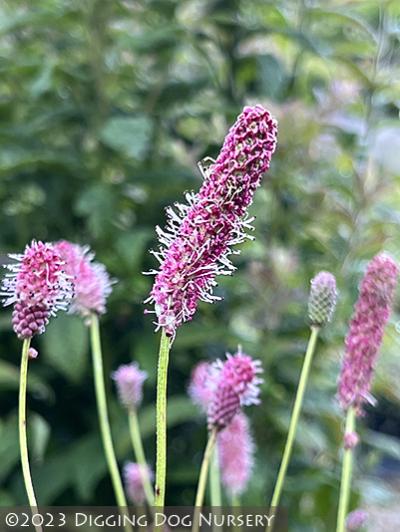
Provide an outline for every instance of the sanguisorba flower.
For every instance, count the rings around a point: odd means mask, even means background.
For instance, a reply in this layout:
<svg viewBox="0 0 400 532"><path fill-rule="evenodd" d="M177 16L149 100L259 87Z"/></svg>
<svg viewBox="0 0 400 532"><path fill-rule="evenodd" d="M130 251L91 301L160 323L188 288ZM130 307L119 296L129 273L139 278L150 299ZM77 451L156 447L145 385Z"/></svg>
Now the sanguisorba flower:
<svg viewBox="0 0 400 532"><path fill-rule="evenodd" d="M99 315L104 314L106 310L106 301L112 290L112 286L113 282L103 264L94 261L94 255L87 246L82 246L63 240L56 243L54 246L65 262L65 267L67 274L73 278L75 287L73 300L71 306L70 311L83 317L86 318L93 312Z"/></svg>
<svg viewBox="0 0 400 532"><path fill-rule="evenodd" d="M247 215L247 210L252 201L255 190L259 186L263 173L269 168L271 157L275 150L277 137L277 124L268 111L259 105L245 108L226 137L219 156L204 172L204 182L198 194L186 194L187 205L177 204L175 209L167 208L168 222L166 230L156 229L161 245L158 251L153 252L160 263L159 271L148 272L157 275L149 298L146 302L153 303L157 328L163 328L168 335L173 337L178 327L193 317L199 301L212 302L218 299L213 293L217 275L230 275L235 269L228 257L232 252L232 246L243 242L247 236L245 230L251 228L251 220Z"/></svg>
<svg viewBox="0 0 400 532"><path fill-rule="evenodd" d="M361 283L359 295L346 339L345 344L346 348L343 360L338 389L338 398L343 410L353 406L358 415L362 414L364 404L372 401L370 390L374 367L382 340L386 323L389 319L399 272L396 262L384 252L374 257L368 265L367 270Z"/></svg>
<svg viewBox="0 0 400 532"><path fill-rule="evenodd" d="M193 403L200 407L203 411L207 411L208 406L212 399L214 391L215 371L214 371L211 363L203 361L196 365L192 372L190 383L188 389L188 393Z"/></svg>
<svg viewBox="0 0 400 532"><path fill-rule="evenodd" d="M27 245L23 254L9 254L10 258L17 262L13 264L6 264L5 267L11 272L3 279L1 291L4 305L14 305L12 319L13 329L20 339L28 339L44 332L50 318L55 315L58 310L66 310L73 294L73 284L71 278L66 271L65 262L55 246L49 243L37 242L33 240L30 245Z"/></svg>
<svg viewBox="0 0 400 532"><path fill-rule="evenodd" d="M311 287L308 302L308 311L310 320L313 325L321 326L330 322L334 313L338 296L335 277L331 273L324 271L320 271L311 281Z"/></svg>
<svg viewBox="0 0 400 532"><path fill-rule="evenodd" d="M242 494L245 490L250 479L254 460L254 444L250 432L249 420L243 412L239 412L234 417L229 425L218 433L217 444L222 481L225 487L230 494L234 496Z"/></svg>
<svg viewBox="0 0 400 532"><path fill-rule="evenodd" d="M137 408L141 403L143 396L143 384L147 377L147 373L139 369L138 363L133 362L133 363L125 365L121 365L112 375L117 387L118 395L123 406L129 410Z"/></svg>
<svg viewBox="0 0 400 532"><path fill-rule="evenodd" d="M124 475L125 487L127 494L129 498L134 504L141 505L145 502L146 498L144 486L143 481L144 475L148 478L152 479L153 474L149 466L144 466L137 463L130 462L125 465L124 470Z"/></svg>

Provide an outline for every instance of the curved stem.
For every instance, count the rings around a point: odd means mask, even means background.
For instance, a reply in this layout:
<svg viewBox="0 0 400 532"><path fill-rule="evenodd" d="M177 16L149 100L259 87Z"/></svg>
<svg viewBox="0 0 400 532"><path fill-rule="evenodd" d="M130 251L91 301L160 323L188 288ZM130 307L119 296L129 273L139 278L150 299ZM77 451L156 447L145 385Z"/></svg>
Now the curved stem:
<svg viewBox="0 0 400 532"><path fill-rule="evenodd" d="M18 419L19 425L19 436L20 454L24 483L32 513L34 514L38 512L37 502L34 491L30 469L28 452L27 439L26 405L27 378L29 355L30 342L30 338L23 340L20 373L19 400L19 415ZM36 532L42 532L42 527L38 525L35 525Z"/></svg>
<svg viewBox="0 0 400 532"><path fill-rule="evenodd" d="M212 455L210 470L210 495L211 505L214 509L216 507L221 507L222 503L221 487L220 474L220 470L218 453L218 449L214 448Z"/></svg>
<svg viewBox="0 0 400 532"><path fill-rule="evenodd" d="M272 498L271 507L278 507L284 483L287 470L290 460L294 442L297 427L302 405L305 391L318 336L320 329L318 326L311 326L311 333L304 360L296 395L289 426L288 434L282 459Z"/></svg>
<svg viewBox="0 0 400 532"><path fill-rule="evenodd" d="M157 382L156 422L156 470L155 493L155 499L154 504L160 512L162 511L165 501L166 467L167 457L166 458L167 448L167 387L168 371L169 353L171 345L170 340L163 329L161 334L158 363Z"/></svg>
<svg viewBox="0 0 400 532"><path fill-rule="evenodd" d="M97 315L92 314L90 324L90 332L94 375L96 398L102 441L116 500L119 508L122 515L128 516L127 509L127 503L119 470L113 445L107 405L102 354L100 338L99 324ZM132 532L132 526L125 520L125 527L126 532Z"/></svg>
<svg viewBox="0 0 400 532"><path fill-rule="evenodd" d="M349 448L344 450L341 482L337 524L337 532L345 532L346 528L346 519L348 512L349 503L351 491L351 482L353 462L353 448ZM355 431L355 412L353 407L349 407L347 411L346 418L345 433L350 433Z"/></svg>
<svg viewBox="0 0 400 532"><path fill-rule="evenodd" d="M136 409L129 410L128 414L130 433L133 447L136 460L141 467L142 481L145 494L149 506L152 506L154 502L154 494L148 472L148 468L141 437L139 424Z"/></svg>
<svg viewBox="0 0 400 532"><path fill-rule="evenodd" d="M192 532L199 532L199 513L203 505L208 474L210 463L212 457L217 435L217 430L215 427L210 433L208 439L201 467L198 484L196 497L195 502L195 515L194 513Z"/></svg>

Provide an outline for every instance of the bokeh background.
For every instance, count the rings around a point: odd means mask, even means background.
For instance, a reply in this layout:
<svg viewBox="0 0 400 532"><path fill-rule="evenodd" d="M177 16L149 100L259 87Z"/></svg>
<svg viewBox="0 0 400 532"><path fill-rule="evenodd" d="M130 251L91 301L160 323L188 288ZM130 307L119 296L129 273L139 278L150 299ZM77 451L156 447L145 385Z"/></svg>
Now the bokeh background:
<svg viewBox="0 0 400 532"><path fill-rule="evenodd" d="M242 254L233 260L239 269L233 277L222 279L217 291L225 300L213 306L202 304L193 322L182 327L173 348L170 371L168 504L192 504L206 430L204 420L185 395L190 372L198 360L220 357L240 344L248 353L261 359L266 372L261 406L248 409L257 446L256 468L243 504L262 505L269 500L284 442L291 406L308 335L306 305L310 278L322 268L336 274L341 295L334 322L322 332L283 501L290 511L290 531L333 531L339 488L342 417L334 399L346 328L366 261L384 248L400 260L400 118L400 5L397 1L229 0L43 0L3 0L0 7L0 252L19 252L33 238L52 241L63 238L90 245L117 281L102 326L107 376L120 364L135 359L149 373L141 419L148 459L154 466L154 412L157 336L142 304L153 281L140 273L156 266L148 250L156 244L154 226L165 222L165 206L182 199L185 191L199 188L202 178L195 164L205 156L216 156L228 128L245 103L262 103L279 119L279 147L251 211L256 217L256 241L244 244ZM113 504L113 496L99 439L86 327L76 318L61 314L35 343L41 355L30 367L29 426L34 479L40 504ZM400 452L399 298L388 328L373 391L379 402L360 423L362 444L357 451L352 507L362 506L371 512L370 530L399 530ZM9 308L0 314L0 505L25 503L18 457L16 410L20 346L11 329ZM126 421L109 378L108 385L115 441L121 465L132 457Z"/></svg>

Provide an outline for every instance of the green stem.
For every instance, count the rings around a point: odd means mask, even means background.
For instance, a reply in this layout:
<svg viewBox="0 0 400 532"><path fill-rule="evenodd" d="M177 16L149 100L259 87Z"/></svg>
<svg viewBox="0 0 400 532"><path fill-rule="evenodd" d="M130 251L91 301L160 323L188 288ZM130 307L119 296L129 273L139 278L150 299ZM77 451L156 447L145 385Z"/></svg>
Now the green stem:
<svg viewBox="0 0 400 532"><path fill-rule="evenodd" d="M152 506L154 502L154 494L148 472L148 468L141 437L139 424L136 409L134 408L129 411L128 415L130 432L133 447L136 460L141 467L142 479L144 490L148 504Z"/></svg>
<svg viewBox="0 0 400 532"><path fill-rule="evenodd" d="M193 522L192 532L199 532L199 514L201 509L203 505L206 487L209 468L214 448L216 441L217 434L217 430L215 427L209 434L209 435L202 463L199 478L195 503L195 511L194 515Z"/></svg>
<svg viewBox="0 0 400 532"><path fill-rule="evenodd" d="M344 449L340 493L337 524L337 532L345 532L346 528L346 520L348 512L349 503L351 491L351 482L353 463L353 448ZM347 411L346 417L345 434L350 433L355 431L355 412L353 407L349 407Z"/></svg>
<svg viewBox="0 0 400 532"><path fill-rule="evenodd" d="M156 420L156 471L155 494L155 499L154 503L159 512L163 510L165 502L165 496L167 449L167 389L168 371L169 353L171 345L170 340L163 329L161 334L158 363L157 382Z"/></svg>
<svg viewBox="0 0 400 532"><path fill-rule="evenodd" d="M30 342L30 338L23 340L23 342L20 371L19 404L19 435L20 455L23 474L24 483L30 507L33 514L37 513L38 509L31 476L29 461L27 441L26 403L27 379ZM38 525L35 525L36 532L42 532L42 527Z"/></svg>
<svg viewBox="0 0 400 532"><path fill-rule="evenodd" d="M312 326L310 338L304 360L299 382L294 404L289 427L288 434L282 459L272 498L271 504L271 508L279 506L280 499L284 483L287 470L290 460L294 442L297 427L302 405L305 391L317 340L320 329L318 326Z"/></svg>
<svg viewBox="0 0 400 532"><path fill-rule="evenodd" d="M217 448L214 448L212 455L210 470L210 495L211 505L213 508L222 506L221 484L220 479L220 470L218 452Z"/></svg>
<svg viewBox="0 0 400 532"><path fill-rule="evenodd" d="M237 494L232 494L231 499L231 505L233 509L233 513L236 518L240 515L241 511L241 505L240 496ZM236 532L242 532L242 528L239 524L238 526L235 522L233 529Z"/></svg>
<svg viewBox="0 0 400 532"><path fill-rule="evenodd" d="M108 466L116 499L121 515L128 516L126 499L113 445L106 398L104 372L100 336L98 316L92 313L90 323L90 331L95 387L98 414L103 445ZM128 532L132 532L132 527L126 520L124 528Z"/></svg>

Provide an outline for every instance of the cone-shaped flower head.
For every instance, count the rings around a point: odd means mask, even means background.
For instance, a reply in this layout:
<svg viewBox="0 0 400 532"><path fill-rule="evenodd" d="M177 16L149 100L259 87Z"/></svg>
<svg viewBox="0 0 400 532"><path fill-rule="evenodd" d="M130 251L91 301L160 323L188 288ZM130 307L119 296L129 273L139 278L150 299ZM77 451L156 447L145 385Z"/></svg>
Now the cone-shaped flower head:
<svg viewBox="0 0 400 532"><path fill-rule="evenodd" d="M249 421L245 413L239 412L225 429L219 432L217 440L219 460L219 464L221 472L222 481L229 494L234 496L242 494L245 490L249 481L252 470L254 458L254 444L250 432Z"/></svg>
<svg viewBox="0 0 400 532"><path fill-rule="evenodd" d="M150 296L146 302L153 303L157 327L163 327L168 335L173 336L180 325L192 318L197 308L199 300L211 303L219 298L213 295L216 275L230 275L235 269L228 257L232 252L232 246L243 242L247 236L245 230L251 228L250 224L252 220L247 218L247 209L252 202L254 192L259 185L263 174L269 168L271 157L275 150L277 133L277 123L261 105L245 107L226 137L219 156L204 172L204 182L199 192L193 195L187 194L187 205L177 204L175 210L171 208L167 209L168 223L165 230L157 229L161 247L153 254L161 262L159 271L152 271L156 276Z"/></svg>
<svg viewBox="0 0 400 532"><path fill-rule="evenodd" d="M346 348L343 360L338 389L338 398L343 410L353 405L358 415L362 413L363 404L372 400L370 393L371 382L374 368L384 332L384 328L389 318L398 277L398 266L390 256L383 253L374 257L370 262L361 284L358 298L345 343Z"/></svg>
<svg viewBox="0 0 400 532"><path fill-rule="evenodd" d="M315 276L311 281L311 286L308 304L308 311L311 322L314 325L322 326L331 321L336 306L337 298L336 278L329 272L322 271Z"/></svg>
<svg viewBox="0 0 400 532"><path fill-rule="evenodd" d="M106 301L112 290L112 282L103 264L94 262L94 254L90 252L89 248L85 247L66 241L60 241L54 245L62 257L66 264L66 272L74 279L75 291L70 311L83 317L88 317L91 312L102 314L106 312Z"/></svg>
<svg viewBox="0 0 400 532"><path fill-rule="evenodd" d="M233 355L227 354L227 358L224 362L219 360L213 364L213 370L212 385L213 393L207 409L208 419L208 424L210 428L215 427L221 429L229 425L233 418L239 411L241 406L255 404L259 404L259 386L262 380L258 375L262 372L261 363L242 352L240 346L238 352Z"/></svg>
<svg viewBox="0 0 400 532"><path fill-rule="evenodd" d="M66 310L73 294L73 284L71 278L66 274L64 262L54 245L47 243L33 241L25 249L24 254L11 254L10 258L16 260L16 264L8 264L4 266L11 272L2 280L2 294L5 298L3 302L5 306L13 303L14 307L12 318L13 328L20 339L30 338L37 334L43 333L50 317L55 315L58 310Z"/></svg>
<svg viewBox="0 0 400 532"><path fill-rule="evenodd" d="M132 363L127 365L122 365L114 372L112 376L116 384L119 398L123 406L129 409L133 409L140 405L143 395L143 383L147 377L147 373L139 369L138 363Z"/></svg>
<svg viewBox="0 0 400 532"><path fill-rule="evenodd" d="M216 375L211 364L203 361L198 364L192 371L191 380L188 389L188 393L194 404L200 406L203 411L207 411L208 406L212 399L215 387L214 383Z"/></svg>
<svg viewBox="0 0 400 532"><path fill-rule="evenodd" d="M138 505L142 505L145 501L145 493L143 483L143 479L144 475L148 475L151 480L153 478L153 474L151 470L147 465L145 469L143 468L145 467L139 464L130 462L125 465L123 473L125 483L125 487L127 494L129 498L134 504Z"/></svg>
<svg viewBox="0 0 400 532"><path fill-rule="evenodd" d="M357 531L361 529L361 528L365 526L368 520L368 514L365 510L357 509L348 514L346 521L346 530L350 532L351 531Z"/></svg>

